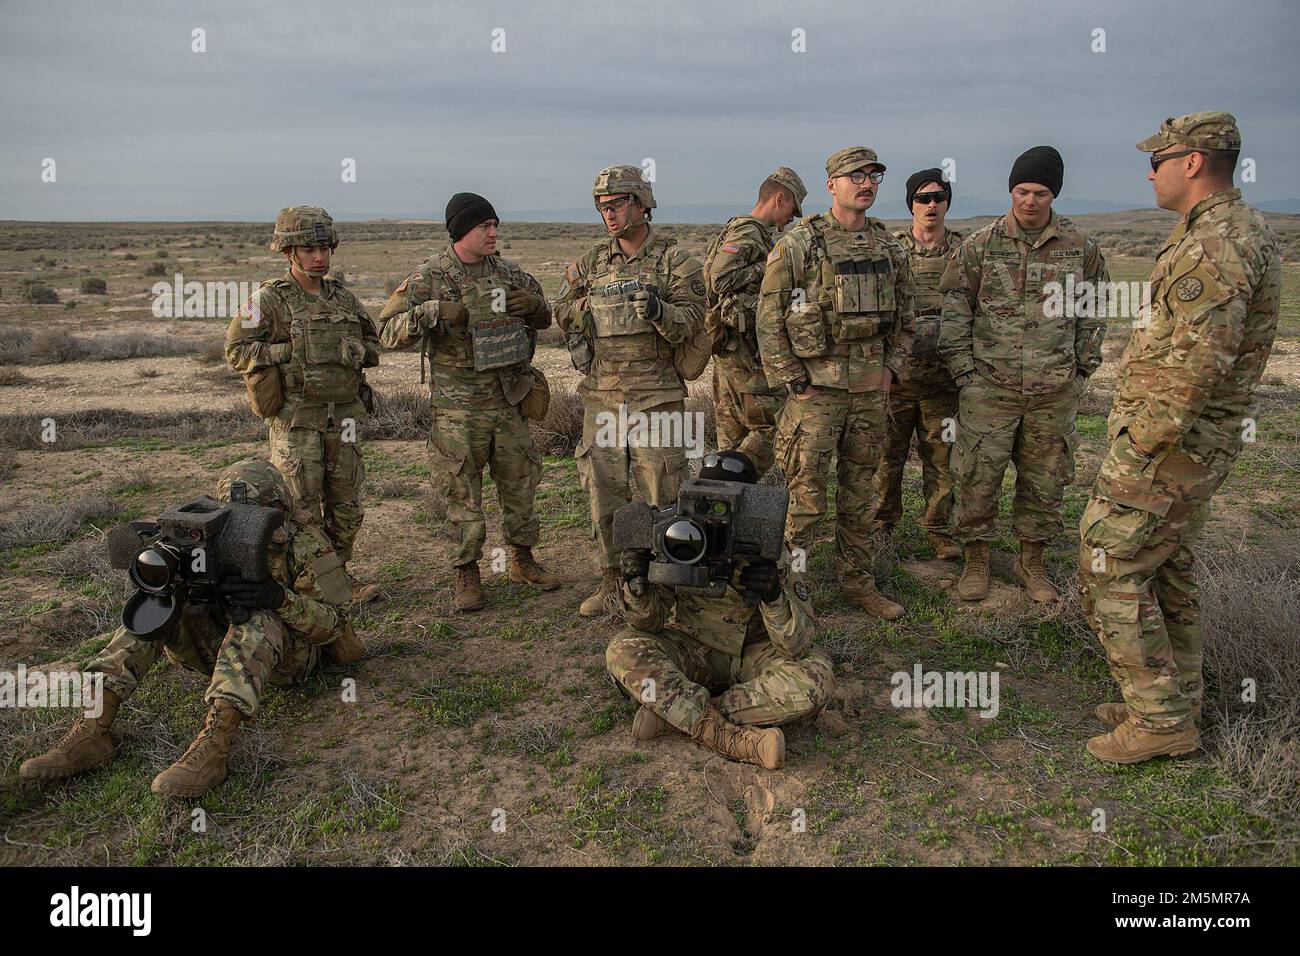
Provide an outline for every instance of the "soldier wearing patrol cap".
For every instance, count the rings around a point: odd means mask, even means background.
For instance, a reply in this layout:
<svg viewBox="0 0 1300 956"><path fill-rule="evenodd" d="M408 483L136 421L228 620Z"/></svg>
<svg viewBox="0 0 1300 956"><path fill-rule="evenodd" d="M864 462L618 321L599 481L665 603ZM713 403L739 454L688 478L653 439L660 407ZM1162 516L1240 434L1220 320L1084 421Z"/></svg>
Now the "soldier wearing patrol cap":
<svg viewBox="0 0 1300 956"><path fill-rule="evenodd" d="M944 225L952 200L952 189L939 167L915 172L906 182L906 202L914 217L912 226L893 235L908 252L917 294L916 318L902 327L899 346L899 378L890 389L887 442L875 480L880 501L876 519L884 532L890 532L902 515L902 478L915 432L925 508L919 522L939 560L961 557L961 549L949 535L954 491L948 464L958 409L958 393L946 368L936 355L942 301L937 288L948 257L960 245L964 235Z"/></svg>
<svg viewBox="0 0 1300 956"><path fill-rule="evenodd" d="M1242 142L1234 116L1223 112L1202 112L1165 120L1159 132L1136 145L1150 156L1156 204L1183 214L1159 255L1152 275L1149 307L1132 331L1120 363L1108 429L1109 449L1081 520L1079 564L1083 607L1104 648L1125 702L1099 705L1096 715L1116 729L1088 741L1087 751L1106 762L1133 763L1161 755L1177 756L1197 749L1203 688L1201 613L1193 575L1193 543L1207 516L1210 499L1233 466L1257 413L1255 395L1273 343L1280 309L1281 268L1278 241L1260 212L1245 204L1231 180Z"/></svg>
<svg viewBox="0 0 1300 956"><path fill-rule="evenodd" d="M283 254L289 267L285 276L264 282L231 321L225 337L225 354L230 367L244 375L252 410L268 424L271 457L304 510L322 527L343 562L348 562L364 516L361 494L365 473L358 432L373 401L363 370L379 363L378 333L366 309L340 282L327 278L331 255L339 243L333 220L322 207L292 206L280 210L269 249ZM374 596L375 585L356 586L352 598L360 602Z"/></svg>
<svg viewBox="0 0 1300 956"><path fill-rule="evenodd" d="M712 381L718 448L741 450L753 462L761 477L771 467L775 417L784 401L785 390L768 385L759 357L755 321L765 261L775 244L777 233L802 213L801 204L808 191L792 168L781 166L761 183L757 203L749 215L732 217L710 245L704 256L705 279L708 290L705 318L714 356Z"/></svg>
<svg viewBox="0 0 1300 956"><path fill-rule="evenodd" d="M19 771L23 780L59 780L110 763L118 749L110 729L120 708L163 655L182 666L210 678L204 698L210 708L203 729L181 758L152 781L154 793L185 797L202 796L225 779L230 746L241 723L255 716L267 684L284 686L303 682L320 666L322 655L339 664L360 660L364 650L343 608L350 595L344 567L324 534L299 507L279 471L265 459L247 459L228 466L217 478L216 496L219 501L240 500L285 511L285 521L274 533L266 555L271 577L263 581L246 581L238 574L219 581L220 601L209 613L186 613L162 640L142 640L120 625L85 670L103 677L101 713L80 718L49 751L24 762ZM243 622L234 622L230 609L246 609Z"/></svg>
<svg viewBox="0 0 1300 956"><path fill-rule="evenodd" d="M768 382L790 393L777 419L774 456L788 478L790 496L785 543L799 563L806 558L827 505L827 482L832 455L838 458L836 541L841 563L840 585L845 598L874 616L892 620L903 616L904 608L878 592L873 575L874 543L872 539L877 499L873 477L880 460L885 432L886 397L896 364L895 345L901 325L912 318L916 298L908 255L879 220L866 216L886 169L873 150L857 145L836 151L826 163L830 211L805 218L778 241L767 259L757 320L759 351Z"/></svg>
<svg viewBox="0 0 1300 956"><path fill-rule="evenodd" d="M531 437L527 417L544 417L544 408L533 409L533 398L547 387L540 371L530 367L537 331L550 327L551 312L537 279L497 253L498 214L487 198L468 192L452 195L444 213L450 243L423 263L394 290L380 315L382 345L393 349L419 345L429 355L434 422L428 445L430 482L447 503L447 517L454 530L448 556L457 573L454 607L460 611L478 611L484 604L479 563L487 534L482 501L482 473L488 467L501 504L503 534L513 553L507 571L511 580L549 591L559 587L559 579L536 561L531 549L539 543L540 524L534 510L534 495L542 474L541 455Z"/></svg>
<svg viewBox="0 0 1300 956"><path fill-rule="evenodd" d="M570 265L554 307L557 324L565 331L574 364L586 376L577 388L584 405L583 434L575 452L580 480L588 495L602 574L600 588L581 604L579 614L590 617L617 610L620 586L617 555L612 542L613 513L630 499L629 479L633 477L641 497L655 508L675 501L685 474L685 382L701 375L709 357L708 339L703 324L705 286L698 261L669 238L656 233L650 222L656 204L652 188L635 165L616 165L600 171L592 188L593 200L606 226L607 238ZM634 435L610 426L636 413L661 422L679 421L681 428L656 429L660 441L652 442L655 432Z"/></svg>

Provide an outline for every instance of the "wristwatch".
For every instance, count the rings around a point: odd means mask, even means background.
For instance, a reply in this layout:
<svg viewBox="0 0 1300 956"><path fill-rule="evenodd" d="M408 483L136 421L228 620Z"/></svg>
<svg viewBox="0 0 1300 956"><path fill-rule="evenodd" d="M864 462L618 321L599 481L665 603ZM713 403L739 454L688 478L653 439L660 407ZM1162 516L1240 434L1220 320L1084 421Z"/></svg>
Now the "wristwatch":
<svg viewBox="0 0 1300 956"><path fill-rule="evenodd" d="M787 383L787 387L792 395L800 396L803 395L811 384L806 377L805 379Z"/></svg>

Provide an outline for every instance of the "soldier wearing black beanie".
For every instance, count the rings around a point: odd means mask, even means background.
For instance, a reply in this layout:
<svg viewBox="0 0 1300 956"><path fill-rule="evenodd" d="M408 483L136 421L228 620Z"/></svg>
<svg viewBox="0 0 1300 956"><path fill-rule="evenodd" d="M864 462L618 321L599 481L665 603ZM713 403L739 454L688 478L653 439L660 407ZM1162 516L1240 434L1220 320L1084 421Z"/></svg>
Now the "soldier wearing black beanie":
<svg viewBox="0 0 1300 956"><path fill-rule="evenodd" d="M1055 197L1059 195L1063 182L1064 167L1062 157L1056 149L1050 146L1043 145L1030 148L1021 154L1014 163L1009 178L1009 191L1021 183L1033 183L1047 187Z"/></svg>
<svg viewBox="0 0 1300 956"><path fill-rule="evenodd" d="M499 216L490 202L485 198L474 193L462 192L452 196L447 205L445 213L446 226L453 242L457 241L479 224L488 220L499 220Z"/></svg>
<svg viewBox="0 0 1300 956"><path fill-rule="evenodd" d="M943 171L938 168L928 168L914 173L907 179L906 184L905 200L909 210L912 208L914 197L920 187L929 182L939 183L947 195L947 200L951 209L952 197L952 191L950 183L944 177Z"/></svg>

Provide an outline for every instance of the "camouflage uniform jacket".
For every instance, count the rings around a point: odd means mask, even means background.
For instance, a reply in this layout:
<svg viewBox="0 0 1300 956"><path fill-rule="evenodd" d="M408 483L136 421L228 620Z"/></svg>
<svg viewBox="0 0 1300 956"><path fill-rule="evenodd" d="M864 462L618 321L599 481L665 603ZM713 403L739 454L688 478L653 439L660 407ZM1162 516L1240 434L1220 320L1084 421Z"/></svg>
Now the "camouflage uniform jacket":
<svg viewBox="0 0 1300 956"><path fill-rule="evenodd" d="M649 587L641 597L633 596L627 586L623 588L624 618L629 627L652 633L668 628L687 635L705 646L733 657L739 657L746 645L769 638L784 658L797 661L804 658L812 648L816 628L814 614L806 584L802 580L790 581L788 577L789 556L786 552L779 563L787 580L779 598L771 604L762 603L757 607L747 607L738 591L730 586L722 597L711 597L658 586Z"/></svg>
<svg viewBox="0 0 1300 956"><path fill-rule="evenodd" d="M755 322L766 258L776 242L776 230L773 223L750 215L731 218L705 254L705 274L709 297L705 320L718 362L725 366L737 390L743 393L764 394L771 391L760 362Z"/></svg>
<svg viewBox="0 0 1300 956"><path fill-rule="evenodd" d="M231 369L246 374L267 366L280 366L285 403L274 417L292 426L321 429L347 418L363 421L367 388L362 369L378 365L380 351L377 332L371 317L355 296L339 282L324 277L320 296L308 294L287 271L284 277L264 282L230 322L225 339L225 354Z"/></svg>
<svg viewBox="0 0 1300 956"><path fill-rule="evenodd" d="M675 247L676 240L658 236L651 226L641 247L628 257L623 254L616 238L597 245L569 266L554 309L557 323L566 332L584 334L593 341L594 362L577 391L609 405L625 403L631 412L685 399L687 388L674 367L673 348L687 342L703 321L705 287L699 262L687 252ZM657 318L644 322L635 318L629 305L625 307L619 298L603 294L612 282L636 279L658 286L661 309Z"/></svg>
<svg viewBox="0 0 1300 956"><path fill-rule="evenodd" d="M1126 429L1138 453L1147 456L1182 450L1205 465L1217 466L1216 456L1231 461L1240 453L1244 430L1256 411L1255 394L1271 350L1280 308L1281 265L1278 241L1261 213L1241 200L1241 190L1233 188L1205 198L1174 229L1158 257L1151 279L1151 299L1147 316L1134 326L1120 363L1108 430L1112 440Z"/></svg>
<svg viewBox="0 0 1300 956"><path fill-rule="evenodd" d="M501 256L487 256L482 263L470 265L461 262L450 244L441 252L429 258L395 289L381 313L380 341L385 348L398 349L418 343L429 352L432 369L431 392L435 406L462 408L501 408L521 401L531 384L531 379L521 376L527 361L476 371L475 367L472 327L481 319L502 323L500 290L521 289L544 297L541 285L532 276ZM448 329L439 321L431 331L420 323L420 304L431 300L462 302L472 319L464 328ZM550 327L551 315L547 312L525 318L523 331L530 341L528 350L531 356L536 331ZM494 297L498 311L492 311Z"/></svg>
<svg viewBox="0 0 1300 956"><path fill-rule="evenodd" d="M768 382L776 388L808 377L814 386L844 389L854 393L882 389L884 367L897 371L897 337L903 325L914 321L915 293L908 255L879 220L868 218L862 230L848 231L830 213L809 216L780 238L767 259L757 320L760 355Z"/></svg>
<svg viewBox="0 0 1300 956"><path fill-rule="evenodd" d="M929 249L922 247L910 228L895 233L894 237L909 254L916 295L916 315L913 321L905 321L900 331L898 369L901 382L918 385L933 385L951 388L951 380L946 368L936 353L938 342L942 298L939 292L939 282L949 257L963 241L963 234L953 229L946 229L944 237L936 247Z"/></svg>
<svg viewBox="0 0 1300 956"><path fill-rule="evenodd" d="M301 513L294 513L275 534L270 547L268 563L272 577L286 589L286 602L276 612L288 630L307 643L320 644L329 641L346 619L338 608L350 599L350 587L343 565L324 533L308 522Z"/></svg>
<svg viewBox="0 0 1300 956"><path fill-rule="evenodd" d="M949 260L939 285L943 300L938 352L955 380L976 370L986 379L1002 387L1025 393L1049 393L1069 385L1076 374L1091 375L1101 363L1106 322L1104 314L1076 318L1073 308L1046 308L1055 288L1059 303L1062 289L1073 289L1086 280L1094 291L1110 279L1099 247L1069 220L1052 212L1049 222L1033 245L1025 238L1012 212L992 221L967 238Z"/></svg>

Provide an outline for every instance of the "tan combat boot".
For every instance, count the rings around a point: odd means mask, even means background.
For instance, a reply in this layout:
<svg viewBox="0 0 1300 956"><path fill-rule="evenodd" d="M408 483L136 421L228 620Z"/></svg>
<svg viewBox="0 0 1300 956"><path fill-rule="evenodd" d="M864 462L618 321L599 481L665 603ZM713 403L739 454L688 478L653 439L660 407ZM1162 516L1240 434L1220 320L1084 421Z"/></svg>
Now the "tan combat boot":
<svg viewBox="0 0 1300 956"><path fill-rule="evenodd" d="M98 718L80 717L55 745L49 751L25 761L19 768L20 779L28 780L53 780L65 778L109 763L114 757L116 746L109 729L121 704L121 699L112 691L105 689L103 693L103 710Z"/></svg>
<svg viewBox="0 0 1300 956"><path fill-rule="evenodd" d="M579 610L579 614L584 617L600 617L617 608L620 602L621 578L618 569L607 569L603 571L601 583L596 592L581 603Z"/></svg>
<svg viewBox="0 0 1300 956"><path fill-rule="evenodd" d="M645 705L641 705L633 719L632 728L632 735L635 740L651 740L673 728L671 724L658 714Z"/></svg>
<svg viewBox="0 0 1300 956"><path fill-rule="evenodd" d="M482 592L480 570L476 561L457 567L457 573L456 592L453 603L456 610L464 612L475 611L482 609L484 605L484 597Z"/></svg>
<svg viewBox="0 0 1300 956"><path fill-rule="evenodd" d="M342 626L339 636L334 641L324 646L324 653L333 663L344 664L353 663L361 659L364 655L364 645L356 634L351 621L346 621Z"/></svg>
<svg viewBox="0 0 1300 956"><path fill-rule="evenodd" d="M370 602L379 596L379 585L372 583L360 583L349 574L350 592L350 598L353 603L361 604Z"/></svg>
<svg viewBox="0 0 1300 956"><path fill-rule="evenodd" d="M695 741L712 750L736 760L757 765L769 770L779 769L784 765L785 755L784 734L779 727L760 729L731 724L715 706L710 705L697 723L691 736Z"/></svg>
<svg viewBox="0 0 1300 956"><path fill-rule="evenodd" d="M936 560L955 560L961 558L963 553L960 545L948 535L934 532L927 532L927 538L935 552Z"/></svg>
<svg viewBox="0 0 1300 956"><path fill-rule="evenodd" d="M957 584L957 592L960 599L970 601L981 600L987 597L989 592L989 547L986 541L975 540L966 544L964 548L964 567Z"/></svg>
<svg viewBox="0 0 1300 956"><path fill-rule="evenodd" d="M1107 734L1094 737L1087 742L1087 751L1096 758L1109 763L1124 764L1138 763L1160 755L1179 756L1193 752L1200 747L1200 735L1193 721L1187 721L1185 726L1169 733L1153 733L1141 729L1129 718Z"/></svg>
<svg viewBox="0 0 1300 956"><path fill-rule="evenodd" d="M557 589L561 585L558 577L537 563L529 547L512 546L513 553L508 570L510 580L519 583L524 583L548 591Z"/></svg>
<svg viewBox="0 0 1300 956"><path fill-rule="evenodd" d="M1104 703L1097 706L1094 712L1101 721L1112 727L1118 727L1128 719L1129 713L1126 703L1121 702L1117 703ZM1199 728L1201 717L1201 702L1194 702L1191 709L1191 715L1195 723Z"/></svg>
<svg viewBox="0 0 1300 956"><path fill-rule="evenodd" d="M841 585L841 594L846 601L864 610L868 615L880 619L892 621L902 618L906 612L904 607L886 597L878 591L873 580L868 578L866 582L848 587Z"/></svg>
<svg viewBox="0 0 1300 956"><path fill-rule="evenodd" d="M157 794L181 797L202 797L226 779L228 758L231 742L243 718L234 705L224 699L217 699L211 704L202 731L178 761L155 777L150 789Z"/></svg>
<svg viewBox="0 0 1300 956"><path fill-rule="evenodd" d="M1042 603L1052 603L1060 600L1060 594L1050 581L1043 564L1043 542L1031 541L1021 539L1019 555L1013 566L1013 574L1033 600Z"/></svg>

